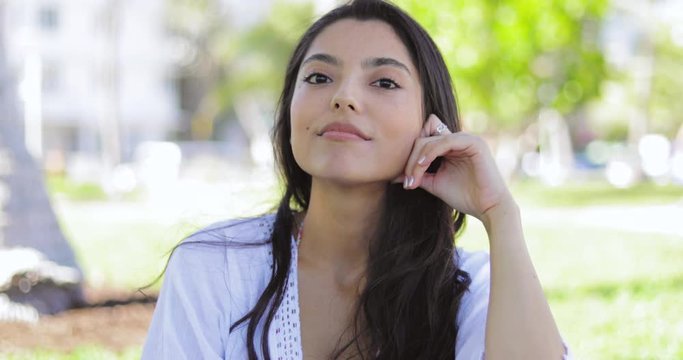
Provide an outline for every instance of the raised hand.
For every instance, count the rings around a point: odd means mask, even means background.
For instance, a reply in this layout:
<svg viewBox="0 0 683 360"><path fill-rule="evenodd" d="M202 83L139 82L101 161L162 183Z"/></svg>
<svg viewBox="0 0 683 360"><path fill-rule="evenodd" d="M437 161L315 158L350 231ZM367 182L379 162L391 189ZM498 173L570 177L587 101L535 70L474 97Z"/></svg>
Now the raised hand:
<svg viewBox="0 0 683 360"><path fill-rule="evenodd" d="M476 136L462 132L452 133L438 117L432 114L424 125L421 136L416 140L405 169L405 174L395 180L402 181L406 189L422 188L438 197L457 210L476 217L485 222L494 209L514 205L514 201L499 171L488 147L484 140ZM427 173L429 166L437 157L442 157L441 165L435 173Z"/></svg>

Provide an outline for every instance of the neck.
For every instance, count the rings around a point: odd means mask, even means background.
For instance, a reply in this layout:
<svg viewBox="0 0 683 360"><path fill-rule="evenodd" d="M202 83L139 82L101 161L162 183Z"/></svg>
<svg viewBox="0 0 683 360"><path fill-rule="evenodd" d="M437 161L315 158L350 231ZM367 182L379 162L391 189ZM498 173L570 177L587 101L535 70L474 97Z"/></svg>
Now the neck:
<svg viewBox="0 0 683 360"><path fill-rule="evenodd" d="M375 231L386 189L385 184L375 184L359 187L349 187L313 179L311 191L311 196L303 225L303 232L298 256L309 265L319 268L324 268L332 270L349 271L365 269L369 248L369 242Z"/></svg>

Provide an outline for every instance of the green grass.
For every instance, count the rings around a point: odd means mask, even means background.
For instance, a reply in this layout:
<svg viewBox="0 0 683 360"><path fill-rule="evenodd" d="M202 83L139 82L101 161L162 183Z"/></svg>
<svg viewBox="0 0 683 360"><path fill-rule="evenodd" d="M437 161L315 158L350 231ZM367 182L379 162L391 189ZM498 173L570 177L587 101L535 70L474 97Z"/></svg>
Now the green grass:
<svg viewBox="0 0 683 360"><path fill-rule="evenodd" d="M680 265L680 260L683 256L683 239L664 235L647 235L587 228L563 229L533 226L527 229L529 246L560 328L576 354L582 359L683 359L683 328L679 303L683 296L683 269Z"/></svg>
<svg viewBox="0 0 683 360"><path fill-rule="evenodd" d="M69 239L90 285L96 287L113 287L133 290L146 285L157 277L163 271L169 251L186 236L210 223L240 216L256 215L267 211L271 207L273 195L272 191L263 191L248 193L236 188L234 192L223 196L226 204L231 204L230 208L225 210L200 210L185 208L165 212L166 206L125 201L111 203L107 205L95 202L77 202L61 200L54 203L63 230ZM150 290L157 290L160 285L160 281L153 285Z"/></svg>
<svg viewBox="0 0 683 360"><path fill-rule="evenodd" d="M595 181L555 187L548 187L533 181L515 181L511 187L514 194L523 201L532 204L544 206L577 207L595 205L619 205L640 204L644 202L651 204L669 203L683 200L683 186L670 184L666 185L660 185L650 182L644 182L627 189L615 188L604 182Z"/></svg>
<svg viewBox="0 0 683 360"><path fill-rule="evenodd" d="M683 236L671 234L632 232L600 226L601 221L591 225L574 223L569 219L559 218L551 224L539 219L525 217L525 231L528 247L563 336L578 359L683 359L683 318L679 305L683 297ZM517 184L512 188L525 210L542 210L547 206L561 209L561 214L580 213L585 206L611 207L616 211L629 206L643 206L677 203L681 201L681 188L669 187L660 188L648 183L629 190L616 190L593 184L588 186L584 195L578 187L544 188L534 184ZM457 244L470 249L487 249L488 245L483 227L475 221L469 220L467 230ZM681 216L673 213L665 213L673 221ZM651 200L647 198L646 193L653 194Z"/></svg>
<svg viewBox="0 0 683 360"><path fill-rule="evenodd" d="M525 218L525 231L528 246L563 336L578 359L683 359L683 317L679 306L683 297L683 238L675 234L634 232L600 226L599 222L592 225L574 223L560 219L549 224L546 219ZM205 218L190 221L164 222L144 211L139 215L111 217L100 214L95 207L66 202L58 206L62 224L74 247L89 280L96 286L114 286L133 290L151 280L161 271L165 262L165 253L187 233L215 219ZM658 187L652 184L644 184L628 190L617 190L598 184L586 184L584 188L576 186L549 189L533 183L518 183L513 186L513 190L524 209L540 211L549 206L569 214L580 211L584 206L611 206L617 210L622 206L638 206L660 203L678 203L683 195L682 187ZM56 353L37 351L28 357L15 357L11 359L37 358L42 359L126 359L139 356L139 348L119 355L96 347L88 347L63 356ZM482 226L471 218L466 231L457 244L470 250L487 249L487 241ZM256 201L260 195L248 194ZM230 216L241 213L236 209Z"/></svg>
<svg viewBox="0 0 683 360"><path fill-rule="evenodd" d="M54 196L64 197L76 201L86 201L105 200L107 196L103 189L98 184L92 183L81 183L75 182L63 176L54 175L46 178L46 185L49 192Z"/></svg>
<svg viewBox="0 0 683 360"><path fill-rule="evenodd" d="M206 224L186 222L175 224L170 224L150 218L133 218L113 219L98 213L91 208L68 205L59 208L62 212L61 220L62 228L71 242L78 260L84 271L89 285L96 287L110 287L134 290L147 284L162 272L169 252L181 239ZM158 290L160 283L156 283L150 290Z"/></svg>
<svg viewBox="0 0 683 360"><path fill-rule="evenodd" d="M578 359L683 359L683 318L680 305L683 294L683 240L680 236L629 232L605 229L595 226L574 226L566 223L546 224L527 218L525 229L527 244L557 322L565 339ZM467 229L457 245L476 250L488 248L483 226L471 220Z"/></svg>
<svg viewBox="0 0 683 360"><path fill-rule="evenodd" d="M27 352L23 352L11 354L0 354L0 359L7 360L95 360L108 360L112 359L123 360L127 360L140 359L141 355L141 348L131 348L121 352L115 352L96 346L85 346L80 347L68 354L51 350L38 349Z"/></svg>

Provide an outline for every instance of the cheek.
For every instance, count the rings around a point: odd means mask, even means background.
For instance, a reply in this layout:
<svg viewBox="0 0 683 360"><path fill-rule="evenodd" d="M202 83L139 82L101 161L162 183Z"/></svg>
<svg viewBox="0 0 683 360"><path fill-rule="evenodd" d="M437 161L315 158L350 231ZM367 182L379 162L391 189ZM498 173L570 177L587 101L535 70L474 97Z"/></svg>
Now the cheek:
<svg viewBox="0 0 683 360"><path fill-rule="evenodd" d="M414 145L415 139L418 138L420 131L416 126L404 126L400 128L394 127L393 130L389 130L385 135L385 140L381 149L377 154L384 166L393 174L398 172L402 172L409 158Z"/></svg>
<svg viewBox="0 0 683 360"><path fill-rule="evenodd" d="M419 104L406 102L401 103L397 103L390 109L384 109L389 112L390 116L385 117L386 121L384 128L386 138L390 140L391 145L389 151L393 153L397 162L404 166L412 150L415 140L420 136L424 122Z"/></svg>
<svg viewBox="0 0 683 360"><path fill-rule="evenodd" d="M295 90L292 99L289 110L290 112L290 117L292 124L293 129L296 124L301 117L302 104L301 103L302 97L299 91Z"/></svg>
<svg viewBox="0 0 683 360"><path fill-rule="evenodd" d="M305 123L310 123L316 116L320 112L323 105L323 99L320 93L310 91L305 87L297 87L294 92L290 106L290 114L294 127L294 123L300 124Z"/></svg>
<svg viewBox="0 0 683 360"><path fill-rule="evenodd" d="M299 91L295 91L292 100L289 111L290 111L291 127L291 133L290 137L293 146L297 138L301 133L306 131L310 129L310 125L306 119L310 116L307 113L307 108L305 99L305 95L300 93Z"/></svg>
<svg viewBox="0 0 683 360"><path fill-rule="evenodd" d="M311 145L310 143L311 139L310 134L314 132L313 121L315 117L315 110L310 98L310 94L306 94L306 91L302 89L296 89L293 95L290 107L290 125L291 129L290 138L290 144L295 160L300 167L307 171L305 164L307 164L310 153L309 149Z"/></svg>
<svg viewBox="0 0 683 360"><path fill-rule="evenodd" d="M412 143L420 134L425 122L423 118L421 109L418 103L407 101L399 101L394 103L382 110L385 114L384 118L386 122L384 128L390 134L391 138L397 139L397 141L405 142L409 142L412 147Z"/></svg>

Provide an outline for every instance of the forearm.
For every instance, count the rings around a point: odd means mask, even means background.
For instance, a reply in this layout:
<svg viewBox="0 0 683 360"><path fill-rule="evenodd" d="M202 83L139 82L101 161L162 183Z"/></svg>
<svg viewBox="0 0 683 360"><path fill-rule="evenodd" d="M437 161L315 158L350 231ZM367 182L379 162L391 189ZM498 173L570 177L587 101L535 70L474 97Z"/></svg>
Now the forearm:
<svg viewBox="0 0 683 360"><path fill-rule="evenodd" d="M491 261L491 280L487 322L486 327L486 359L561 359L563 350L561 338L528 252L523 234L519 209L513 200L506 205L494 210L483 220L489 237Z"/></svg>

